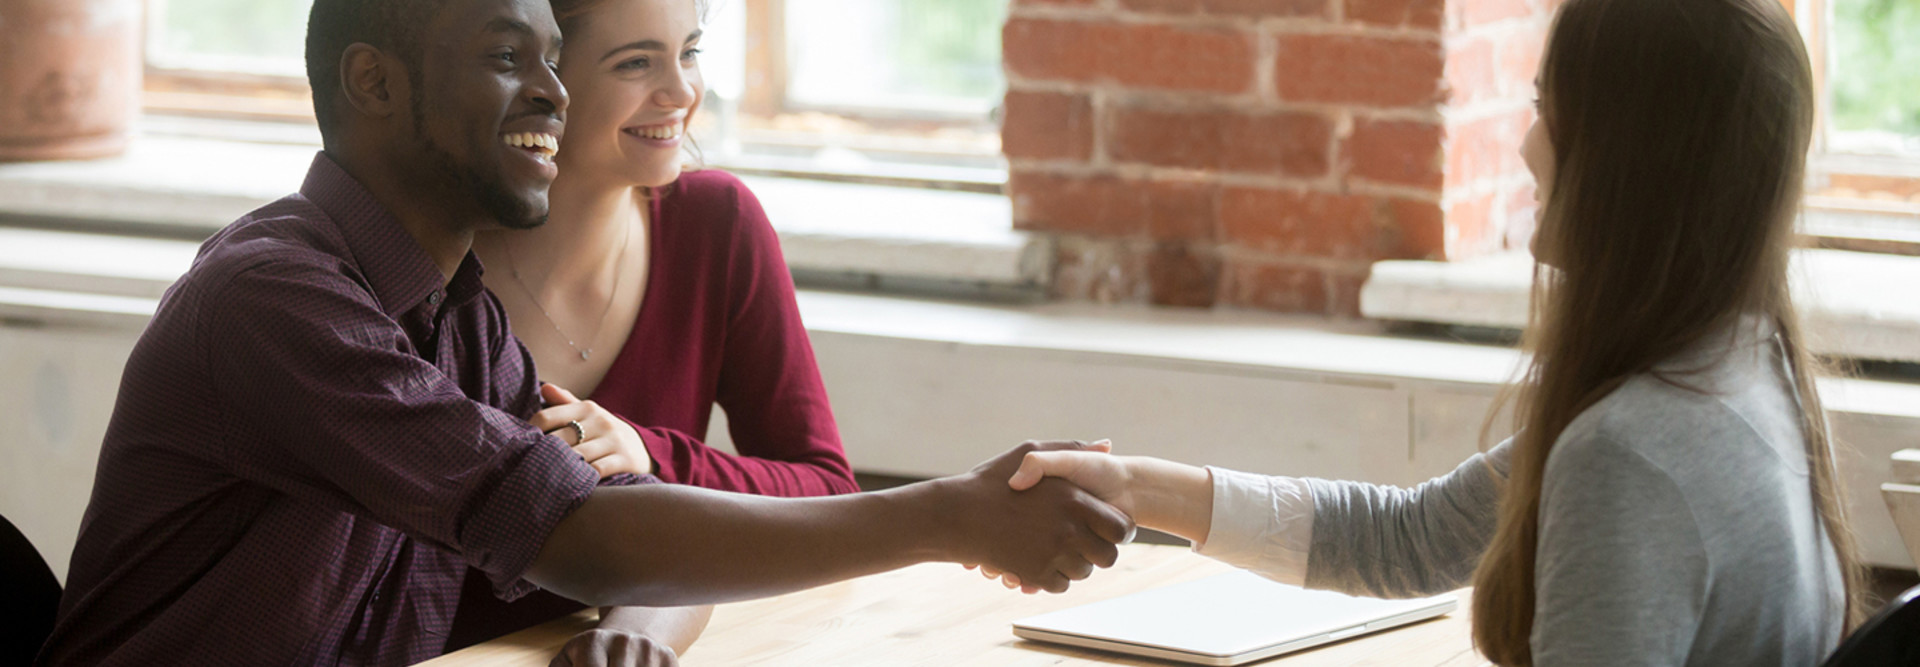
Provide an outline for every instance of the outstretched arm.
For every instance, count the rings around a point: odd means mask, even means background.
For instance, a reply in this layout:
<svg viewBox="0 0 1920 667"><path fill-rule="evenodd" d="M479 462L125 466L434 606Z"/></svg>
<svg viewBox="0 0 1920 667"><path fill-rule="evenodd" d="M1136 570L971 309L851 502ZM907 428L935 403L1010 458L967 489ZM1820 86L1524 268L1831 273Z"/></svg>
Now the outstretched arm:
<svg viewBox="0 0 1920 667"><path fill-rule="evenodd" d="M822 498L780 499L712 491L676 485L598 488L553 530L525 577L541 587L589 604L667 606L709 604L769 596L929 561L984 563L1015 574L1053 593L1118 559L1116 544L1132 529L1127 516L1078 488L1056 479L1016 493L1005 482L1029 451L1082 448L1080 443L1028 443L965 474L879 492Z"/></svg>
<svg viewBox="0 0 1920 667"><path fill-rule="evenodd" d="M1491 537L1509 445L1504 444L1485 455L1473 456L1452 472L1411 489L1349 481L1268 477L1200 468L1147 457L1116 457L1088 452L1037 452L1028 455L1009 485L1024 489L1046 476L1065 478L1131 514L1141 526L1170 532L1206 546L1202 553L1259 573L1310 587L1383 597L1430 595L1465 585ZM1298 548L1307 555L1299 562L1284 557L1278 546L1302 535Z"/></svg>

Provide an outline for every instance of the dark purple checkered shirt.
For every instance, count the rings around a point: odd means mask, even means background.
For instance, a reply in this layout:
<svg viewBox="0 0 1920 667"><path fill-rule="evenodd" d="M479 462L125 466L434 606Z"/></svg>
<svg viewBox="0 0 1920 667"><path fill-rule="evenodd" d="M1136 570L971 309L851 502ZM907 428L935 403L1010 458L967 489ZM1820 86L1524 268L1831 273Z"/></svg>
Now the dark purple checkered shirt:
<svg viewBox="0 0 1920 667"><path fill-rule="evenodd" d="M321 153L299 192L255 211L206 241L190 271L168 291L128 362L73 558L56 629L40 658L47 665L403 665L440 654L468 565L485 573L501 596L517 596L534 588L520 578L553 528L595 489L597 474L565 445L522 422L540 407L530 356L510 332L502 306L482 286L480 265L470 254L449 283L410 235L359 183Z"/></svg>

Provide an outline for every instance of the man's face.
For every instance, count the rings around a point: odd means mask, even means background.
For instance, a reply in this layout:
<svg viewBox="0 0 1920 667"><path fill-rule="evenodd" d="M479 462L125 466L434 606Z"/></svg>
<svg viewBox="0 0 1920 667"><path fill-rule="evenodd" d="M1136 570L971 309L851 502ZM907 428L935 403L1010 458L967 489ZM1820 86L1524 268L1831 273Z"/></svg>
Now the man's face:
<svg viewBox="0 0 1920 667"><path fill-rule="evenodd" d="M523 229L543 225L548 215L548 190L557 173L553 158L562 134L567 95L556 74L561 45L559 31L546 0L457 0L441 10L421 36L420 69L411 101L412 137L426 168L453 187L452 196L468 198L485 216L508 228Z"/></svg>

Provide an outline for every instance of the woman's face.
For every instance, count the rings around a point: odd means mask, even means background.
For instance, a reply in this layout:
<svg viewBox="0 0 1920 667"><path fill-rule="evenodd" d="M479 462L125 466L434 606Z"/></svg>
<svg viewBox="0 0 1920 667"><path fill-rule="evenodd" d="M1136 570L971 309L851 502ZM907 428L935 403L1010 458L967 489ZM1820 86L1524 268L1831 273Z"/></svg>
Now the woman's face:
<svg viewBox="0 0 1920 667"><path fill-rule="evenodd" d="M1542 231L1539 227L1542 223L1546 204L1551 195L1555 166L1554 150L1548 132L1548 121L1545 116L1544 106L1536 102L1536 117L1524 138L1519 152L1536 182L1535 193L1536 204L1535 215L1536 227L1533 236L1533 250L1538 257L1538 241ZM1539 90L1539 83L1536 79L1536 98L1543 96L1544 92Z"/></svg>
<svg viewBox="0 0 1920 667"><path fill-rule="evenodd" d="M612 0L576 22L581 28L567 34L559 74L571 97L563 143L557 157L562 178L610 179L621 186L659 187L673 182L680 174L687 124L705 91L697 60L700 27L694 0Z"/></svg>

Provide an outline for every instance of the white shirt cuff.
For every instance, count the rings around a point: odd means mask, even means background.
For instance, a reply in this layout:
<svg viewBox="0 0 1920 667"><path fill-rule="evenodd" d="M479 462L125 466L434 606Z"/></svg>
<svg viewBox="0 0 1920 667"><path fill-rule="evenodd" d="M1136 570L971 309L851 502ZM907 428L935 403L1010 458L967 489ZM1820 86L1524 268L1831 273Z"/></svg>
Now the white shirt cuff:
<svg viewBox="0 0 1920 667"><path fill-rule="evenodd" d="M1256 573L1279 582L1294 585L1304 585L1312 541L1314 506L1310 489L1304 481L1289 477L1257 475L1209 466L1213 486L1212 519L1206 539L1193 545L1195 552Z"/></svg>

